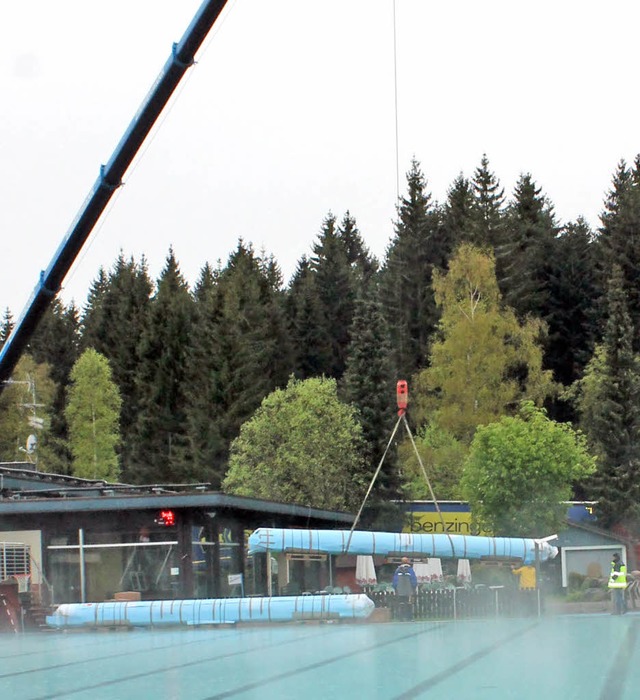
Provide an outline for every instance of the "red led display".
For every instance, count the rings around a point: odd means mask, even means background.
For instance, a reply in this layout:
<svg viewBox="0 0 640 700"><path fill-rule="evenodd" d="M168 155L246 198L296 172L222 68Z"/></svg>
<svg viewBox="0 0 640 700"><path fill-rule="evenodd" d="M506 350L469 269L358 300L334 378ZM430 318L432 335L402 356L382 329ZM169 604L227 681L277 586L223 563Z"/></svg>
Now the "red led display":
<svg viewBox="0 0 640 700"><path fill-rule="evenodd" d="M171 527L171 526L175 526L176 522L175 513L171 510L161 510L156 520L158 524Z"/></svg>

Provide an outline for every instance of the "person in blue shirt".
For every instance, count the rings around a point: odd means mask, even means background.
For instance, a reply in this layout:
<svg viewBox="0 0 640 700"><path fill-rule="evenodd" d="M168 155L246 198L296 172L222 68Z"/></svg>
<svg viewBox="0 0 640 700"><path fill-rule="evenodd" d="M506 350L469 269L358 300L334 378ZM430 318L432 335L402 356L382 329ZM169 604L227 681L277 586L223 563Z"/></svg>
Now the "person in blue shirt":
<svg viewBox="0 0 640 700"><path fill-rule="evenodd" d="M397 609L397 618L406 621L411 621L413 617L412 599L415 594L418 584L416 575L408 557L403 557L401 563L394 573L392 585L396 595Z"/></svg>

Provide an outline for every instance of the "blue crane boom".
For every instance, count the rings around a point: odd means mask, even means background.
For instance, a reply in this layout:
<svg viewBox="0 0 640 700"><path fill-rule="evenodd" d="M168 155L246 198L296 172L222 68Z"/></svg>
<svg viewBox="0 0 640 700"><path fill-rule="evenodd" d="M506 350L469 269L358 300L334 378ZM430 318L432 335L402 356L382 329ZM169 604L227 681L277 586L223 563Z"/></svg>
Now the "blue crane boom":
<svg viewBox="0 0 640 700"><path fill-rule="evenodd" d="M0 351L0 393L4 387L37 325L60 288L65 277L115 191L122 183L123 176L185 73L194 62L195 55L228 0L204 0L180 41L172 45L172 53L120 141L107 164L101 166L99 176L47 269L41 272L39 280L26 306L9 337Z"/></svg>

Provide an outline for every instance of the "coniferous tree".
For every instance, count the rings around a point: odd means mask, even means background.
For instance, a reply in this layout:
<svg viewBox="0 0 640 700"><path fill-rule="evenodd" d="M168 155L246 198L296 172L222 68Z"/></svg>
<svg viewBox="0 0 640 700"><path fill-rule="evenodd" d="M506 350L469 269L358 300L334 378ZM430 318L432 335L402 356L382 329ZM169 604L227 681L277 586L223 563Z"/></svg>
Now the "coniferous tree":
<svg viewBox="0 0 640 700"><path fill-rule="evenodd" d="M484 153L479 167L475 171L472 181L472 185L474 196L474 203L471 215L470 237L467 241L482 249L493 249L498 257L504 240L503 212L505 203L504 190L496 176L490 169L488 157Z"/></svg>
<svg viewBox="0 0 640 700"><path fill-rule="evenodd" d="M514 199L508 208L504 221L505 227L504 245L499 249L497 265L500 285L506 303L522 318L531 315L547 321L550 299L549 281L552 249L558 230L552 206L528 173L519 178L515 188Z"/></svg>
<svg viewBox="0 0 640 700"><path fill-rule="evenodd" d="M408 191L398 207L398 220L395 225L395 235L387 251L386 259L381 272L381 297L390 333L393 340L392 355L396 378L404 379L409 378L427 362L429 341L437 323L438 315L431 284L434 270L444 268L449 249L442 245L442 230L440 211L431 204L431 196L426 190L426 182L418 162L413 160L407 177Z"/></svg>
<svg viewBox="0 0 640 700"><path fill-rule="evenodd" d="M474 192L470 181L461 174L454 181L448 191L446 201L443 210L443 219L442 224L445 237L449 244L452 252L461 242L472 242L474 231Z"/></svg>
<svg viewBox="0 0 640 700"><path fill-rule="evenodd" d="M186 397L187 359L194 315L193 302L188 286L181 273L174 253L171 249L157 284L157 291L150 305L148 326L143 330L138 350L139 362L136 375L139 411L132 436L129 463L124 465L124 477L134 483L165 482L182 482L191 480L191 464L188 439L187 402Z"/></svg>
<svg viewBox="0 0 640 700"><path fill-rule="evenodd" d="M600 393L595 409L591 415L591 424L584 426L599 455L598 468L594 478L593 493L599 502L598 519L604 525L637 522L640 514L640 407L637 402L640 391L640 362L632 347L633 327L627 308L622 269L614 264L607 297L608 318L604 342L604 378L594 385Z"/></svg>
<svg viewBox="0 0 640 700"><path fill-rule="evenodd" d="M364 463L368 481L372 479L388 445L395 420L395 387L388 332L381 306L372 293L358 299L352 327L352 339L348 350L347 368L343 377L341 396L357 408L364 442ZM387 454L371 495L370 505L379 504L398 498L400 487L395 461L395 450L393 445Z"/></svg>
<svg viewBox="0 0 640 700"><path fill-rule="evenodd" d="M599 293L593 235L587 223L581 217L563 227L561 234L554 240L550 255L547 311L545 319L548 327L548 338L546 346L546 366L553 371L555 380L568 387L582 376L584 369L593 353L598 337L598 319Z"/></svg>
<svg viewBox="0 0 640 700"><path fill-rule="evenodd" d="M219 287L220 269L214 270L206 263L194 288L195 310L194 323L189 352L187 387L189 432L193 458L194 477L201 481L213 482L218 487L224 475L224 465L220 455L225 455L228 445L222 434L223 429L221 412L225 404L224 373L225 369L221 336L224 336L223 297Z"/></svg>
<svg viewBox="0 0 640 700"><path fill-rule="evenodd" d="M0 328L0 350L3 346L10 335L14 327L13 317L8 306L5 310Z"/></svg>
<svg viewBox="0 0 640 700"><path fill-rule="evenodd" d="M194 474L219 486L226 471L229 445L238 434L241 425L252 415L264 397L274 389L285 384L293 364L282 306L280 272L272 259L258 258L251 247L240 242L225 267L204 282L202 276L196 291L196 321L191 334L188 389L189 405L188 411Z"/></svg>
<svg viewBox="0 0 640 700"><path fill-rule="evenodd" d="M138 350L141 338L148 324L153 284L148 274L146 261L143 256L139 264L132 257L127 261L121 253L108 275L102 269L93 284L83 316L81 345L84 349L93 348L108 359L115 383L118 387L122 399L121 416L121 462L126 470L132 448L131 444L139 411L136 378L138 370Z"/></svg>
<svg viewBox="0 0 640 700"><path fill-rule="evenodd" d="M299 261L286 293L284 305L293 355L294 374L299 379L306 379L321 376L325 365L322 342L322 311L316 293L313 272L309 261L304 255Z"/></svg>
<svg viewBox="0 0 640 700"><path fill-rule="evenodd" d="M66 308L57 297L46 311L29 343L30 354L38 364L46 364L49 368L50 376L56 386L51 409L50 427L42 440L42 447L49 451L49 469L64 474L69 473L71 465L71 455L68 449L68 428L64 412L66 401L66 392L72 367L79 356L79 340L80 326L78 310L73 303Z"/></svg>
<svg viewBox="0 0 640 700"><path fill-rule="evenodd" d="M285 312L290 336L293 355L294 374L297 378L304 379L315 376L321 376L328 363L329 352L323 341L325 337L321 330L322 324L322 310L316 293L314 275L309 261L304 255L300 260L287 290L285 300Z"/></svg>
<svg viewBox="0 0 640 700"><path fill-rule="evenodd" d="M605 209L601 217L601 226L598 244L601 251L603 288L611 275L612 265L619 265L623 275L623 287L627 300L627 306L633 329L632 347L635 353L640 352L640 154L636 159L632 168L627 168L623 160L619 165L613 179L613 185L605 204Z"/></svg>
<svg viewBox="0 0 640 700"><path fill-rule="evenodd" d="M370 253L358 228L354 217L347 210L338 228L338 236L342 240L345 250L348 264L352 271L352 282L357 296L374 278L378 269L378 262Z"/></svg>
<svg viewBox="0 0 640 700"><path fill-rule="evenodd" d="M345 369L347 348L350 340L349 329L353 316L356 295L352 277L352 271L348 256L344 238L337 229L335 217L331 213L324 219L318 240L314 245L311 261L314 289L320 306L321 354L325 361L321 370L324 375L340 379Z"/></svg>

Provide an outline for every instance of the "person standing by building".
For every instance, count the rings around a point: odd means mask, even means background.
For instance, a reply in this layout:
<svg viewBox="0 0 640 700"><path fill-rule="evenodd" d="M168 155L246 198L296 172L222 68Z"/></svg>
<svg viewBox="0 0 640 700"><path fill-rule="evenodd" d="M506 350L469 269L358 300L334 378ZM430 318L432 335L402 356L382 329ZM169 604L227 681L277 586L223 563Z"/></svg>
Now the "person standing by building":
<svg viewBox="0 0 640 700"><path fill-rule="evenodd" d="M519 593L520 603L525 614L530 615L534 615L537 608L537 585L536 568L532 564L523 564L519 567L512 566L512 573L519 577Z"/></svg>
<svg viewBox="0 0 640 700"><path fill-rule="evenodd" d="M610 575L608 583L608 588L612 590L613 606L612 614L618 615L626 613L626 608L625 591L627 586L626 575L626 564L622 562L618 553L614 553L612 558Z"/></svg>
<svg viewBox="0 0 640 700"><path fill-rule="evenodd" d="M536 589L536 568L532 565L524 564L519 567L512 567L512 574L519 576L519 590L524 591L531 591Z"/></svg>
<svg viewBox="0 0 640 700"><path fill-rule="evenodd" d="M392 584L396 595L397 605L397 613L398 619L409 621L413 620L412 600L417 588L417 577L408 557L403 557L400 564L394 573Z"/></svg>

